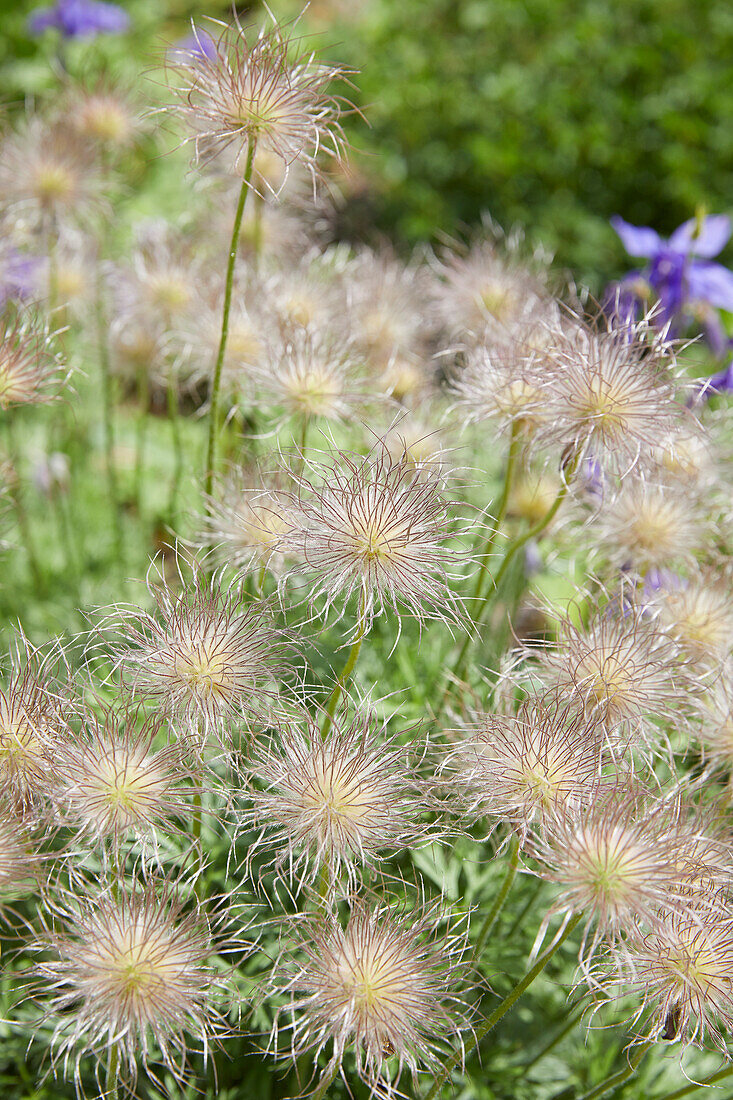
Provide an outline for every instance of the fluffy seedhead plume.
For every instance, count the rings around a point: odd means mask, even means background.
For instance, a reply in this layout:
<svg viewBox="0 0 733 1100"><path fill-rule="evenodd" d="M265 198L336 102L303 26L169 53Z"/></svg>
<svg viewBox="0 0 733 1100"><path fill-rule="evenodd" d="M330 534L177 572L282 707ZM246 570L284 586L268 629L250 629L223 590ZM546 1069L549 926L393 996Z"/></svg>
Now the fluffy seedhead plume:
<svg viewBox="0 0 733 1100"><path fill-rule="evenodd" d="M532 435L547 416L548 395L547 391L548 379L542 360L533 354L522 356L507 344L493 350L479 346L468 354L465 362L451 377L450 390L455 399L455 407L468 424L490 420L494 421L498 429L505 432L515 427L526 435Z"/></svg>
<svg viewBox="0 0 733 1100"><path fill-rule="evenodd" d="M221 488L219 497L210 501L207 513L203 520L206 528L199 534L198 543L201 547L211 547L214 558L221 567L230 567L243 572L266 569L281 576L287 562L283 544L296 522L293 512L292 501L282 477L264 477L257 472L235 471Z"/></svg>
<svg viewBox="0 0 733 1100"><path fill-rule="evenodd" d="M159 1087L151 1063L160 1062L179 1081L183 1080L190 1038L205 1052L221 1023L214 1005L218 981L207 960L213 949L203 910L186 911L169 882L132 889L118 882L114 896L109 886L91 883L73 894L56 891L43 918L45 929L38 946L49 954L34 967L33 993L46 1007L46 1016L53 1023L52 1056L54 1065L70 1066L79 1085L81 1060L91 1054L99 1074L115 1049L120 1077L133 1089L140 1064Z"/></svg>
<svg viewBox="0 0 733 1100"><path fill-rule="evenodd" d="M303 53L278 24L256 33L243 27L236 16L231 26L211 19L212 28L220 28L217 38L207 36L212 48L187 52L179 49L170 55L169 66L174 80L170 86L178 102L169 109L181 116L193 133L188 140L194 143L196 159L203 163L223 155L233 171L243 177L249 155L255 148L274 154L287 169L297 161L316 177L319 152L340 161L346 144L339 120L347 101L328 90L330 84L347 76L346 70L317 63L313 54ZM200 40L201 34L193 24L194 39Z"/></svg>
<svg viewBox="0 0 733 1100"><path fill-rule="evenodd" d="M22 129L5 137L0 158L0 191L3 206L39 225L49 219L84 214L99 201L100 177L95 169L90 145L61 118L46 120L36 116L29 118Z"/></svg>
<svg viewBox="0 0 733 1100"><path fill-rule="evenodd" d="M728 659L733 648L733 599L728 582L716 572L698 570L683 579L674 575L666 576L649 594L649 609L656 611L660 627L676 642L682 652L696 668L702 671L718 670Z"/></svg>
<svg viewBox="0 0 733 1100"><path fill-rule="evenodd" d="M364 400L353 349L347 340L340 338L325 330L298 327L290 331L282 330L266 358L251 374L257 390L259 406L269 412L273 406L279 406L287 416L307 421L313 418L323 418L327 420L344 420L353 415L354 405Z"/></svg>
<svg viewBox="0 0 733 1100"><path fill-rule="evenodd" d="M216 578L208 582L197 566L192 579L181 591L175 591L164 582L157 584L148 579L149 589L158 604L159 614L119 610L121 639L116 646L124 681L133 696L154 701L167 713L184 721L191 733L219 730L223 718L234 713L264 716L277 696L276 676L282 671L283 635L273 627L267 606L253 603L243 606L238 587L221 588Z"/></svg>
<svg viewBox="0 0 733 1100"><path fill-rule="evenodd" d="M337 602L341 618L352 595L358 596L357 632L368 631L374 617L391 610L399 617L403 609L418 619L460 620L461 611L449 588L447 567L461 556L454 546L447 546L452 524L449 502L443 497L442 471L422 466L418 471L411 462L393 458L381 439L365 458L341 454L336 465L307 461L319 480L314 484L304 477L298 478L297 506L300 526L288 542L304 561L291 572L313 576L310 597L314 605L324 598L326 611Z"/></svg>
<svg viewBox="0 0 733 1100"><path fill-rule="evenodd" d="M670 911L662 912L654 930L634 929L617 964L613 977L618 996L626 998L631 992L640 995L643 1001L635 1019L645 1018L645 1032L650 1039L682 1042L683 1046L711 1043L727 1056L729 1052L726 1035L733 1027L733 914L727 889L711 895L699 894L691 898L688 912Z"/></svg>
<svg viewBox="0 0 733 1100"><path fill-rule="evenodd" d="M661 438L672 436L684 426L686 411L670 368L670 349L665 333L652 328L648 317L633 325L611 321L592 329L579 322L565 324L558 328L545 355L548 401L546 418L541 435L544 442L562 447L577 456L590 454L599 460L606 471L624 475L638 465L646 467L655 465L655 452Z"/></svg>
<svg viewBox="0 0 733 1100"><path fill-rule="evenodd" d="M577 625L570 616L561 620L554 645L542 651L539 660L539 674L545 683L580 708L587 716L599 720L609 735L619 731L646 734L648 719L680 718L689 708L687 699L690 688L689 673L676 645L645 616L644 610L627 603L622 595L620 605L615 610L611 604L596 614L587 626Z"/></svg>
<svg viewBox="0 0 733 1100"><path fill-rule="evenodd" d="M28 648L23 658L13 664L6 683L0 690L0 796L22 816L41 814L47 809L53 763L60 738L57 702L49 690L45 670L45 661Z"/></svg>
<svg viewBox="0 0 733 1100"><path fill-rule="evenodd" d="M647 477L630 475L623 482L616 496L604 504L596 525L599 546L613 564L634 571L643 576L651 569L667 568L691 563L711 540L711 524L707 523L701 500L683 484L677 483L671 479L650 481Z"/></svg>
<svg viewBox="0 0 733 1100"><path fill-rule="evenodd" d="M593 719L567 706L559 706L556 698L529 700L522 705L516 718L490 714L479 716L460 731L461 740L450 747L444 766L451 778L449 786L459 789L469 820L485 816L496 821L509 821L523 832L549 812L566 804L583 804L598 780L602 764L602 736Z"/></svg>
<svg viewBox="0 0 733 1100"><path fill-rule="evenodd" d="M418 819L429 804L416 773L417 762L411 749L400 744L396 737L385 737L374 715L364 710L350 720L343 714L332 723L324 740L318 722L308 714L280 725L269 741L257 746L244 764L250 808L244 815L242 825L260 829L258 847L275 851L275 869L291 881L312 881L322 867L326 870L331 891L341 870L345 871L350 884L355 886L360 869L378 861L380 857L416 844L430 830Z"/></svg>
<svg viewBox="0 0 733 1100"><path fill-rule="evenodd" d="M46 404L52 401L57 397L66 377L52 344L52 337L34 316L27 314L11 317L7 315L0 319L0 409L5 410L16 406Z"/></svg>
<svg viewBox="0 0 733 1100"><path fill-rule="evenodd" d="M66 822L91 842L98 844L108 841L116 850L128 836L149 837L162 827L169 835L177 821L191 816L190 796L194 793L192 774L184 761L184 749L178 744L158 748L154 745L161 723L154 721L138 726L134 713L119 716L110 712L103 723L91 714L86 714L81 734L70 734L61 745L55 763L55 799L61 807Z"/></svg>
<svg viewBox="0 0 733 1100"><path fill-rule="evenodd" d="M396 1097L401 1073L406 1066L415 1081L419 1068L434 1068L446 1042L454 1047L466 1025L465 1008L457 994L461 957L465 948L465 928L450 923L440 903L410 902L409 906L372 905L360 898L354 899L345 929L333 914L293 922L293 944L281 958L275 981L281 980L280 991L291 996L292 1056L331 1048L331 1056L322 1074L325 1080L336 1067L341 1067L348 1049L353 1049L357 1072L374 1097Z"/></svg>
<svg viewBox="0 0 733 1100"><path fill-rule="evenodd" d="M540 863L539 874L560 889L554 909L584 913L588 929L595 925L589 949L591 953L603 935L613 939L639 921L647 927L654 927L663 908L686 910L689 881L694 869L686 862L680 866L681 837L684 829L678 800L653 800L645 791L629 781L601 783L589 793L585 803L567 802L545 817L540 831L531 839L530 852Z"/></svg>

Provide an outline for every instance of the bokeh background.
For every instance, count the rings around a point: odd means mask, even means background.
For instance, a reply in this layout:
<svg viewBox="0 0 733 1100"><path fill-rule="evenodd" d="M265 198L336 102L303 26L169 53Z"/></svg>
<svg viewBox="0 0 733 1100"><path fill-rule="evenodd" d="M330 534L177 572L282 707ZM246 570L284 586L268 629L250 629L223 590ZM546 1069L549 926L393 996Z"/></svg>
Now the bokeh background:
<svg viewBox="0 0 733 1100"><path fill-rule="evenodd" d="M462 234L487 214L506 230L520 226L531 246L541 246L555 255L557 263L598 295L606 282L628 269L628 259L607 220L615 214L667 234L697 211L728 212L733 194L733 7L728 0L495 0L314 0L299 24L326 56L358 70L352 100L362 110L347 122L353 149L349 176L333 182L337 199L330 229L335 238L373 241L381 233L403 248L444 235ZM139 70L158 61L168 45L185 35L190 20L231 14L231 4L215 0L193 4L170 0L126 0L133 28L129 34L70 44L74 72L107 69L140 85ZM43 97L54 85L49 69L50 38L31 40L25 31L29 0L1 0L0 11L0 100L9 113L30 97ZM138 182L156 213L172 216L177 211L172 172ZM303 5L284 0L271 5L278 19L296 17ZM260 16L260 7L238 6L243 18Z"/></svg>

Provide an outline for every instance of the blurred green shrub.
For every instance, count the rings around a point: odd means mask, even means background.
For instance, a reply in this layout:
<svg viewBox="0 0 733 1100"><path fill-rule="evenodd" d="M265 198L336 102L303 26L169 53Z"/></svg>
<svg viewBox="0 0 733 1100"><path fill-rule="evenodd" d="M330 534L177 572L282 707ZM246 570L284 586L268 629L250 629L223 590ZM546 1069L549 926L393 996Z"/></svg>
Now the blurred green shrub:
<svg viewBox="0 0 733 1100"><path fill-rule="evenodd" d="M594 289L628 265L607 220L613 214L669 232L702 204L715 211L729 210L733 193L733 7L728 0L540 0L375 0L366 6L360 24L346 27L333 55L358 67L359 102L372 128L355 119L351 127L353 141L366 153L360 165L380 191L372 212L380 227L410 242L475 221L485 209L504 227L519 221Z"/></svg>

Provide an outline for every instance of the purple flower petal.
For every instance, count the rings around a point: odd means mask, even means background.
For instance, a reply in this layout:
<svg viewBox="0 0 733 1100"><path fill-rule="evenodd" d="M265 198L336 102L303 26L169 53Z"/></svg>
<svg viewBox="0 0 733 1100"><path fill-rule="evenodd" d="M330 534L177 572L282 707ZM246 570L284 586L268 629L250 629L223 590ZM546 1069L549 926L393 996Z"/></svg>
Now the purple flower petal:
<svg viewBox="0 0 733 1100"><path fill-rule="evenodd" d="M207 59L212 60L216 54L216 45L212 37L195 27L193 32L177 43L171 52L181 53L190 57L203 60Z"/></svg>
<svg viewBox="0 0 733 1100"><path fill-rule="evenodd" d="M54 8L41 9L31 14L28 24L30 33L38 34L49 28L59 29L64 37L68 38L93 36L100 33L122 33L128 29L130 22L130 16L119 5L103 0L58 0Z"/></svg>
<svg viewBox="0 0 733 1100"><path fill-rule="evenodd" d="M669 245L673 250L687 254L704 257L711 257L717 255L726 244L731 234L731 225L730 218L726 215L711 215L702 219L702 224L695 218L690 219L677 228L670 238ZM694 235L698 227L700 231L699 236Z"/></svg>
<svg viewBox="0 0 733 1100"><path fill-rule="evenodd" d="M733 312L733 272L718 263L705 261L695 261L689 265L687 272L688 291L690 297L700 299L718 308Z"/></svg>
<svg viewBox="0 0 733 1100"><path fill-rule="evenodd" d="M652 229L648 227L637 227L625 222L620 216L615 216L610 219L610 223L619 236L625 249L629 255L636 257L650 257L654 255L664 247L664 243L661 237Z"/></svg>

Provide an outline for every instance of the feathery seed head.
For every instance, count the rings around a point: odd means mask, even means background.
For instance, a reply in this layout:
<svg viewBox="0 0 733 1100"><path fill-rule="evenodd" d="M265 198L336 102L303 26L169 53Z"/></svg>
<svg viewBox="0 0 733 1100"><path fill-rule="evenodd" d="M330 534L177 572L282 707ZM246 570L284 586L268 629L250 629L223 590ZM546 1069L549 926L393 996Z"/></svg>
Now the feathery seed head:
<svg viewBox="0 0 733 1100"><path fill-rule="evenodd" d="M528 701L521 706L517 717L486 715L466 728L467 738L450 749L446 762L456 785L464 791L469 815L484 814L500 820L507 820L524 829L558 804L584 802L591 787L597 782L602 762L602 740L592 721L557 704L557 700L547 698Z"/></svg>
<svg viewBox="0 0 733 1100"><path fill-rule="evenodd" d="M189 588L177 593L164 584L150 587L159 604L160 616L132 612L123 614L122 641L117 646L124 679L135 696L156 700L167 713L183 718L193 726L203 723L205 730L216 730L224 717L235 710L262 714L277 693L274 678L280 670L282 651L282 635L271 626L267 607L253 604L240 608L240 596L234 587L226 590L204 580L198 568L194 567L194 583Z"/></svg>
<svg viewBox="0 0 733 1100"><path fill-rule="evenodd" d="M384 440L380 440L365 458L339 454L338 465L307 463L320 477L320 487L299 477L297 501L300 529L293 533L291 546L301 553L304 563L292 572L316 574L310 593L312 603L325 596L326 612L338 599L342 604L340 616L344 614L348 599L359 593L359 629L368 630L374 617L391 608L399 616L402 608L421 621L431 617L448 621L460 618L460 610L449 589L446 565L456 560L457 550L446 545L451 526L449 506L442 493L442 472L391 457Z"/></svg>
<svg viewBox="0 0 733 1100"><path fill-rule="evenodd" d="M560 887L557 907L584 913L589 922L596 921L594 946L601 935L615 935L637 919L653 925L662 906L685 908L684 891L690 867L679 868L679 855L681 827L678 802L652 802L642 790L620 780L615 784L601 782L589 795L585 804L570 801L557 806L554 813L546 815L540 832L530 845L531 854L541 863L540 875Z"/></svg>
<svg viewBox="0 0 733 1100"><path fill-rule="evenodd" d="M620 566L632 566L641 576L651 569L671 566L676 562L690 562L710 538L710 527L705 522L699 497L684 490L686 486L669 480L653 482L632 474L624 480L615 498L604 504L600 517L599 543L608 550L611 560Z"/></svg>
<svg viewBox="0 0 733 1100"><path fill-rule="evenodd" d="M78 214L97 201L100 181L94 166L89 145L62 119L48 120L31 116L22 129L5 138L0 159L0 194L8 207L36 221L52 216L59 217L69 214Z"/></svg>
<svg viewBox="0 0 733 1100"><path fill-rule="evenodd" d="M285 564L285 552L282 545L295 522L292 512L292 502L286 491L283 479L276 477L262 478L260 474L236 470L222 488L221 499L212 499L205 519L206 529L199 537L200 546L213 546L214 557L222 568L228 566L240 571L264 567L277 574L281 574Z"/></svg>
<svg viewBox="0 0 733 1100"><path fill-rule="evenodd" d="M415 843L426 830L417 820L426 800L417 794L420 785L409 750L393 738L379 736L375 716L365 711L349 721L337 716L324 742L317 721L306 713L300 723L283 724L267 744L258 746L246 767L251 808L243 820L261 828L260 842L277 850L276 864L291 876L311 881L322 864L328 869L332 884L343 867L351 882L356 882L358 866L375 862L381 852L393 852Z"/></svg>
<svg viewBox="0 0 733 1100"><path fill-rule="evenodd" d="M186 914L170 883L160 892L153 883L135 891L119 883L116 896L89 884L82 893L62 894L50 902L52 924L46 927L44 948L51 954L35 966L36 995L49 998L48 1014L57 1019L53 1036L54 1062L72 1060L77 1080L80 1060L90 1052L100 1065L113 1047L118 1051L121 1074L134 1086L139 1061L147 1071L149 1061L160 1061L180 1080L184 1071L189 1034L206 1050L217 1021L211 998L216 979L206 960L212 948L203 915L196 911Z"/></svg>
<svg viewBox="0 0 733 1100"><path fill-rule="evenodd" d="M353 405L360 400L359 385L356 375L356 362L348 341L335 339L327 330L313 330L300 327L290 331L282 331L265 364L253 371L252 376L263 397L262 405L268 409L274 404L280 405L288 415L304 418L321 417L331 420L344 419L353 413Z"/></svg>
<svg viewBox="0 0 733 1100"><path fill-rule="evenodd" d="M652 330L648 317L632 326L607 320L605 328L589 328L577 322L558 328L546 353L548 404L542 435L545 442L571 448L580 453L592 452L606 470L623 475L639 463L652 466L660 437L671 438L684 426L685 407L676 399L677 389L668 361L670 350L664 335Z"/></svg>
<svg viewBox="0 0 733 1100"><path fill-rule="evenodd" d="M282 990L292 995L292 1054L321 1050L332 1042L332 1056L322 1075L341 1065L347 1050L353 1048L358 1074L376 1097L397 1097L400 1077L405 1065L415 1078L420 1067L435 1068L445 1043L458 1041L465 1026L465 1009L457 994L459 963L465 948L465 929L449 924L439 901L429 906L424 901L400 908L387 905L374 907L358 897L352 904L347 925L344 929L333 914L295 924L296 948L305 959L299 965L294 959L281 968L286 972ZM398 1061L393 1073L389 1062L392 1056Z"/></svg>
<svg viewBox="0 0 733 1100"><path fill-rule="evenodd" d="M170 108L192 128L196 159L205 162L225 153L227 165L238 175L244 175L248 149L256 147L277 157L287 169L297 160L316 178L318 153L322 152L338 160L343 156L345 141L339 120L346 101L328 92L330 82L345 78L348 71L316 63L313 54L294 53L293 44L276 23L271 29L262 28L256 36L236 19L230 26L211 20L222 28L217 40L209 39L213 48L195 55L179 50L169 56L169 68L181 81L172 89L179 102Z"/></svg>
<svg viewBox="0 0 733 1100"><path fill-rule="evenodd" d="M10 317L6 315L0 322L0 409L7 409L19 405L44 404L53 401L64 381L61 365L52 347L50 335L40 327L40 323L30 315Z"/></svg>
<svg viewBox="0 0 733 1100"><path fill-rule="evenodd" d="M554 690L575 700L585 713L601 720L608 734L621 723L641 727L648 715L678 718L683 712L689 682L684 661L680 659L677 647L667 636L646 619L642 609L626 605L622 614L615 613L609 607L596 614L587 627L576 626L568 616L560 621L556 645L542 652L540 659L540 674Z"/></svg>
<svg viewBox="0 0 733 1100"><path fill-rule="evenodd" d="M547 404L547 377L539 359L532 355L523 357L507 346L494 350L479 346L471 350L464 366L455 372L450 381L450 390L467 423L481 422L487 419L495 420L500 430L508 431L515 424L527 433L533 433L545 419Z"/></svg>
<svg viewBox="0 0 733 1100"><path fill-rule="evenodd" d="M184 765L181 747L175 745L156 750L153 744L157 730L155 722L137 730L133 715L119 719L111 713L104 724L88 715L82 737L69 737L61 747L56 765L57 787L56 796L69 823L77 823L81 831L97 843L109 837L116 846L131 832L140 835L149 834L164 823L169 831L174 818L189 814L191 808L185 797L193 792L191 771Z"/></svg>
<svg viewBox="0 0 733 1100"><path fill-rule="evenodd" d="M700 1046L707 1039L727 1055L727 1042L722 1032L733 1029L733 912L726 890L714 895L696 895L686 912L673 911L664 913L651 931L634 930L618 963L622 997L633 991L641 993L643 1000L639 1015L650 1013L649 1036Z"/></svg>
<svg viewBox="0 0 733 1100"><path fill-rule="evenodd" d="M650 605L658 611L660 625L694 664L704 669L717 667L726 661L733 647L733 601L729 585L721 584L719 576L703 572L697 572L682 580L660 586L650 599Z"/></svg>

